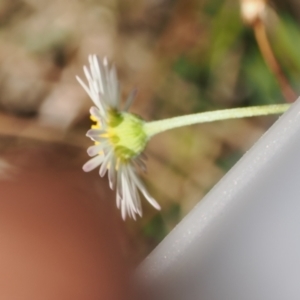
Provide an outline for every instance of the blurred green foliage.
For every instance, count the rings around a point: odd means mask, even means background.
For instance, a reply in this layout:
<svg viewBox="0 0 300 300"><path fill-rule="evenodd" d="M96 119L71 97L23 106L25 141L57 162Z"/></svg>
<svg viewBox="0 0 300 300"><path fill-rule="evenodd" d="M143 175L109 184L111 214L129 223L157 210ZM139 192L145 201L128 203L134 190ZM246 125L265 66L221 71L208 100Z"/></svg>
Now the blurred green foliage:
<svg viewBox="0 0 300 300"><path fill-rule="evenodd" d="M200 41L176 56L172 63L172 71L184 82L191 86L184 95L183 103L192 103L192 98L197 102L190 106L190 113L222 108L280 103L285 102L276 78L265 62L257 44L253 31L243 23L240 14L239 2L220 0L206 1L204 5L198 7L197 21L202 27L201 35L197 37ZM268 34L273 49L278 60L296 92L299 90L300 74L300 57L298 49L300 48L300 31L298 22L286 13L275 12L279 14L274 19L266 20ZM155 216L144 228L144 234L159 241L168 233L170 226L166 226L169 211L165 211L160 215ZM215 161L216 165L226 173L243 155L243 150L229 146L226 152L221 154ZM168 96L168 92L160 101L176 102ZM210 188L203 189L206 193ZM167 85L168 77L164 81Z"/></svg>

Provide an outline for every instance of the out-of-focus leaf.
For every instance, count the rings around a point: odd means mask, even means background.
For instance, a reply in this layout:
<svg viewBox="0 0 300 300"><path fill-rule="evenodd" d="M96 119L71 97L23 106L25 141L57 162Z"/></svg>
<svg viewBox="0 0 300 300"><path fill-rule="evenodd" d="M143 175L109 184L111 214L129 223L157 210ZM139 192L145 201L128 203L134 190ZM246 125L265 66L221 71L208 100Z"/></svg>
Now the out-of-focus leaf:
<svg viewBox="0 0 300 300"><path fill-rule="evenodd" d="M210 61L210 68L213 69L220 63L226 54L238 41L244 29L240 16L239 8L237 3L229 2L225 2L220 11L216 14L212 20L212 29L210 37L211 38Z"/></svg>
<svg viewBox="0 0 300 300"><path fill-rule="evenodd" d="M282 98L280 90L277 82L274 76L268 68L260 53L258 52L253 52L248 54L244 61L243 70L248 95L247 99L249 105L258 105L279 103Z"/></svg>
<svg viewBox="0 0 300 300"><path fill-rule="evenodd" d="M224 170L224 171L228 171L242 156L244 154L240 151L236 151L229 154L230 155L223 156L219 159L216 162L217 166L218 166Z"/></svg>
<svg viewBox="0 0 300 300"><path fill-rule="evenodd" d="M283 65L290 71L300 73L300 57L299 53L300 45L300 28L298 24L292 19L288 16L283 16L278 23L273 33L272 38L272 46L274 48L276 55L280 60Z"/></svg>
<svg viewBox="0 0 300 300"><path fill-rule="evenodd" d="M160 242L177 223L180 219L180 213L181 209L179 204L175 203L169 207L168 211L166 211L162 214L158 214L153 217L146 225L143 229L143 234L149 238L153 239L157 242Z"/></svg>

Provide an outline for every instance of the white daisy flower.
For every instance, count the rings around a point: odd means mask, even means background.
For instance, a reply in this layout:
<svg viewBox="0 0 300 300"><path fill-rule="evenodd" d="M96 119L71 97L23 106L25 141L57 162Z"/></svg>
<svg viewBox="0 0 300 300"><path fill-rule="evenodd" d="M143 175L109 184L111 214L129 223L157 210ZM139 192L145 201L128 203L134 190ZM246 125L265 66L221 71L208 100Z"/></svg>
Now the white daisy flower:
<svg viewBox="0 0 300 300"><path fill-rule="evenodd" d="M105 57L101 63L95 54L89 57L90 68L84 67L84 72L88 82L87 86L77 75L76 77L79 82L92 100L95 106L91 107L90 111L92 120L97 123L87 132L87 136L95 142L95 145L88 148L87 153L92 157L83 167L83 171L88 172L100 166L99 173L102 178L108 170L109 185L111 189L116 189L116 200L117 206L121 211L122 218L125 220L126 216L136 219L136 215L142 216L142 210L139 191L153 207L159 210L160 206L150 195L141 181L136 171L136 167L146 170L145 157L142 153L146 145L149 138L144 129L145 122L137 116L127 112L135 96L135 90L130 94L122 110L120 108L120 90L115 67L110 67Z"/></svg>

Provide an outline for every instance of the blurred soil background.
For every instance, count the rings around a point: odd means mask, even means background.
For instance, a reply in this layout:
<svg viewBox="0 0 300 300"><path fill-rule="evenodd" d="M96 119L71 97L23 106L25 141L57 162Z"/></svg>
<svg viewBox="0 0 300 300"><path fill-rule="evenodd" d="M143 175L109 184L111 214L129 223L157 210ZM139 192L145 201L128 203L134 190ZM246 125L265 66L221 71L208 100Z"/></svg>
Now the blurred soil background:
<svg viewBox="0 0 300 300"><path fill-rule="evenodd" d="M251 25L241 13L241 3L237 0L19 0L0 0L0 136L0 176L6 177L7 170L14 167L14 160L7 159L8 153L22 151L25 140L27 149L31 144L43 143L56 150L58 158L63 145L83 149L79 161L70 156L70 163L81 173L82 161L91 142L85 135L90 125L88 110L92 102L74 78L76 74L83 78L82 66L87 63L88 54L107 56L117 67L124 98L133 88L138 87L138 94L131 111L148 120L154 120L208 110L286 102L274 74L265 61L256 41ZM273 123L278 117L270 117L225 121L179 129L161 134L151 140L146 150L148 158L148 171L143 178L151 193L162 206L161 212L157 212L144 201L144 217L136 222L128 220L119 238L123 256L134 264L141 261L165 236L202 198ZM297 95L300 91L300 2L296 0L278 0L266 3L259 0L251 0L266 5L263 18L269 40L276 57L288 81ZM115 193L107 191L108 196L115 206ZM98 177L99 187L107 184L107 179ZM121 224L120 212L114 209L115 219ZM61 160L52 163L62 164ZM93 177L99 176L96 170Z"/></svg>

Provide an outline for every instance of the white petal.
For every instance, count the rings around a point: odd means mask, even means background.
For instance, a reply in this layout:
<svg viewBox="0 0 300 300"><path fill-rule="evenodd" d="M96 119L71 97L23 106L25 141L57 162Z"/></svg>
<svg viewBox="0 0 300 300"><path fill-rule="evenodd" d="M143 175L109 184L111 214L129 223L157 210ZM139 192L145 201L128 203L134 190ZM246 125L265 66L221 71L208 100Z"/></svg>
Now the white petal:
<svg viewBox="0 0 300 300"><path fill-rule="evenodd" d="M129 173L128 175L129 177L128 181L130 192L131 197L131 201L132 201L135 212L139 214L140 216L142 213L142 209L139 195L137 187L133 181L130 177Z"/></svg>
<svg viewBox="0 0 300 300"><path fill-rule="evenodd" d="M94 88L97 93L101 92L102 90L100 86L101 82L101 75L100 77L96 69L97 67L98 62L97 61L97 57L94 55L90 55L89 58L90 67L92 80Z"/></svg>
<svg viewBox="0 0 300 300"><path fill-rule="evenodd" d="M89 88L91 96L91 98L97 107L102 108L103 110L103 105L100 100L99 93L99 91L95 82L87 67L85 65L83 69L89 84Z"/></svg>
<svg viewBox="0 0 300 300"><path fill-rule="evenodd" d="M114 155L111 160L111 163L108 170L109 185L112 190L113 190L115 186L116 176L115 164L115 160Z"/></svg>
<svg viewBox="0 0 300 300"><path fill-rule="evenodd" d="M136 157L134 161L141 170L145 173L147 172L147 167L144 161L141 157Z"/></svg>
<svg viewBox="0 0 300 300"><path fill-rule="evenodd" d="M104 176L107 170L108 165L110 162L111 158L113 154L113 150L111 150L106 156L105 154L105 158L101 166L99 171L99 175L102 177Z"/></svg>
<svg viewBox="0 0 300 300"><path fill-rule="evenodd" d="M87 93L91 99L92 100L94 101L93 98L92 94L89 88L82 80L79 76L76 76L77 81L78 81Z"/></svg>
<svg viewBox="0 0 300 300"><path fill-rule="evenodd" d="M131 173L131 177L134 182L137 186L141 192L147 200L155 209L160 210L161 208L160 206L154 198L152 198L143 184L132 169L130 169Z"/></svg>
<svg viewBox="0 0 300 300"><path fill-rule="evenodd" d="M91 138L97 137L102 135L102 134L106 133L106 131L98 129L91 129L87 131L86 136L87 136Z"/></svg>
<svg viewBox="0 0 300 300"><path fill-rule="evenodd" d="M95 93L94 87L93 84L93 79L88 68L85 66L83 67L84 73L85 75L89 84L89 88L90 90L92 95L96 94Z"/></svg>
<svg viewBox="0 0 300 300"><path fill-rule="evenodd" d="M127 210L128 212L130 208L131 209L135 212L137 212L133 199L134 193L133 194L130 188L130 178L128 172L127 167L125 167L122 176L123 189L122 191L123 195L123 199L125 200L127 208Z"/></svg>
<svg viewBox="0 0 300 300"><path fill-rule="evenodd" d="M96 76L99 82L99 87L102 94L104 94L103 79L103 69L101 72L101 65L99 61L97 56L95 55L92 56L92 57L94 68L94 70L96 74Z"/></svg>
<svg viewBox="0 0 300 300"><path fill-rule="evenodd" d="M84 164L83 169L86 172L88 172L96 168L103 162L104 158L104 156L98 155L97 156L91 159L87 162Z"/></svg>
<svg viewBox="0 0 300 300"><path fill-rule="evenodd" d="M120 209L121 197L117 191L116 200L116 204L118 209Z"/></svg>
<svg viewBox="0 0 300 300"><path fill-rule="evenodd" d="M106 56L105 56L103 60L103 63L106 68L108 65L108 60Z"/></svg>
<svg viewBox="0 0 300 300"><path fill-rule="evenodd" d="M95 117L98 121L102 123L102 121L101 121L103 117L103 111L101 110L97 107L94 106L90 108L90 114Z"/></svg>
<svg viewBox="0 0 300 300"><path fill-rule="evenodd" d="M130 182L132 193L132 198L136 208L137 213L141 216L142 216L142 211L141 202L137 187L132 179L131 178Z"/></svg>
<svg viewBox="0 0 300 300"><path fill-rule="evenodd" d="M120 165L117 171L117 186L116 188L117 192L117 196L118 194L120 199L122 199L123 198L122 193L122 183L121 176L123 168L123 167L124 166Z"/></svg>
<svg viewBox="0 0 300 300"><path fill-rule="evenodd" d="M88 155L90 156L94 156L99 154L107 145L105 143L101 143L101 144L90 146L87 150Z"/></svg>
<svg viewBox="0 0 300 300"><path fill-rule="evenodd" d="M123 109L124 111L128 111L128 110L130 107L133 101L134 100L137 93L137 90L135 89L133 90L132 90L127 99Z"/></svg>
<svg viewBox="0 0 300 300"><path fill-rule="evenodd" d="M115 66L112 66L111 70L109 72L109 80L108 84L112 100L111 102L113 103L113 107L117 108L119 105L119 88L118 81L117 77L116 70Z"/></svg>
<svg viewBox="0 0 300 300"><path fill-rule="evenodd" d="M106 97L106 103L111 107L115 108L116 105L115 104L113 92L112 87L110 83L110 81L109 72L110 72L108 67L106 67L105 70L105 76L106 86L105 84L106 89L105 93Z"/></svg>
<svg viewBox="0 0 300 300"><path fill-rule="evenodd" d="M125 203L124 199L122 199L121 204L121 215L123 220L125 221L126 217L126 210Z"/></svg>
<svg viewBox="0 0 300 300"><path fill-rule="evenodd" d="M98 136L92 136L94 137L89 136L91 140L92 140L96 142L103 143L107 142L107 138L102 137Z"/></svg>
<svg viewBox="0 0 300 300"><path fill-rule="evenodd" d="M117 88L116 93L116 109L120 110L121 96L121 90L119 82L117 84L116 90Z"/></svg>

